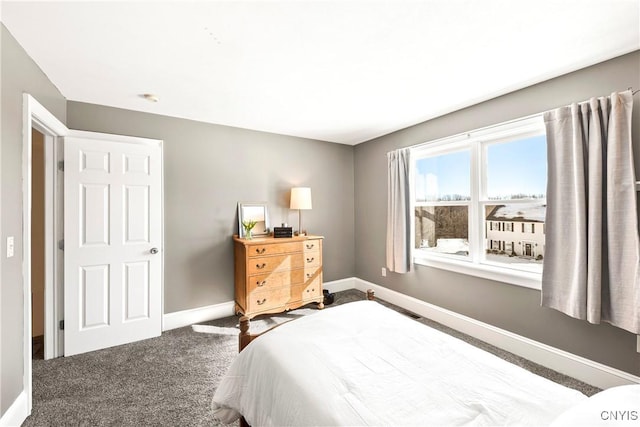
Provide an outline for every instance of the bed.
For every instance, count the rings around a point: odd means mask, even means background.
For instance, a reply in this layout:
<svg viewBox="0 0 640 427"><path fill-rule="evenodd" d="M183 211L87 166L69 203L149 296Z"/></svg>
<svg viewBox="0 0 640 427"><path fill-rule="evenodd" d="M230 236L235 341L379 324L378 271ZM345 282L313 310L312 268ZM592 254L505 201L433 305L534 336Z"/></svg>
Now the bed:
<svg viewBox="0 0 640 427"><path fill-rule="evenodd" d="M217 388L213 400L215 418L224 423L231 423L243 416L247 423L254 426L363 425L549 425L561 414L588 399L585 395L534 374L460 340L422 324L375 301L358 301L330 308L283 324L254 340L242 350ZM241 336L246 336L241 346L248 344L247 323L243 322Z"/></svg>

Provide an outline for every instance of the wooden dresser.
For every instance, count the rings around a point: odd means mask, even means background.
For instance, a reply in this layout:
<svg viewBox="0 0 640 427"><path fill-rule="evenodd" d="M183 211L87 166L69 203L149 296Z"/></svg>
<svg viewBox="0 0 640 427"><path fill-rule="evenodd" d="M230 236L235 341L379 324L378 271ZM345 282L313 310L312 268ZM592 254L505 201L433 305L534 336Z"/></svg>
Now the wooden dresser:
<svg viewBox="0 0 640 427"><path fill-rule="evenodd" d="M287 238L259 237L248 240L234 237L235 277L235 311L250 318L260 314L281 312L293 309L312 302L317 302L319 309L324 309L322 283L322 236L307 236Z"/></svg>

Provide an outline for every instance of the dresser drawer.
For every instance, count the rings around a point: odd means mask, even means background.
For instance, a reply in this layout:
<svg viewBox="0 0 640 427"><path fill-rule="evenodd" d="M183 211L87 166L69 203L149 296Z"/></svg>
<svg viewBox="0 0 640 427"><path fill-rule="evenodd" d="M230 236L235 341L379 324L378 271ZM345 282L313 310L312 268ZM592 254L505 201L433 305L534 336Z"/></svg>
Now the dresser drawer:
<svg viewBox="0 0 640 427"><path fill-rule="evenodd" d="M318 277L303 285L297 285L293 287L292 292L292 299L303 301L312 299L316 299L323 295L322 290L321 281L319 277Z"/></svg>
<svg viewBox="0 0 640 427"><path fill-rule="evenodd" d="M300 241L298 242L272 243L266 244L258 244L252 245L247 248L247 253L249 258L282 254L288 253L303 252L303 244L304 242Z"/></svg>
<svg viewBox="0 0 640 427"><path fill-rule="evenodd" d="M320 265L321 258L319 253L320 252L317 251L313 252L305 252L302 258L303 260L303 266L306 268L315 267Z"/></svg>
<svg viewBox="0 0 640 427"><path fill-rule="evenodd" d="M312 265L315 259L308 261L303 258L300 253L296 254L288 254L272 256L251 258L248 262L247 271L249 276L275 271L282 271L294 269Z"/></svg>
<svg viewBox="0 0 640 427"><path fill-rule="evenodd" d="M320 249L320 240L310 240L303 242L302 247L304 248L302 248L305 253L310 252L318 252Z"/></svg>
<svg viewBox="0 0 640 427"><path fill-rule="evenodd" d="M252 292L248 297L247 306L247 311L251 313L265 311L284 306L290 301L294 299L291 295L291 287L282 287L268 290Z"/></svg>
<svg viewBox="0 0 640 427"><path fill-rule="evenodd" d="M307 267L304 270L303 277L301 281L300 282L296 282L295 284L300 283L307 283L321 276L321 269L319 265L315 266Z"/></svg>
<svg viewBox="0 0 640 427"><path fill-rule="evenodd" d="M270 289L278 287L304 283L307 271L307 269L298 269L300 268L289 271L279 271L250 276L248 282L248 288L250 293L256 290L261 290ZM316 269L310 268L312 269L308 269L308 273L313 273Z"/></svg>

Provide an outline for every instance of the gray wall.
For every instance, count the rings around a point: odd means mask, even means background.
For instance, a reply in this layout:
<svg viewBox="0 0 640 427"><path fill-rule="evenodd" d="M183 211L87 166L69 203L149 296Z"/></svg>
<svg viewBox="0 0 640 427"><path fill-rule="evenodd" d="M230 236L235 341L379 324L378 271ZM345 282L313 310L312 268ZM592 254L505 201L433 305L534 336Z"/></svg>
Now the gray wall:
<svg viewBox="0 0 640 427"><path fill-rule="evenodd" d="M33 96L53 114L64 123L66 119L66 100L19 45L2 24L0 24L1 38L1 82L1 130L0 135L1 163L1 192L0 219L1 244L0 269L1 274L0 293L0 346L2 350L0 369L0 415L4 413L23 389L23 299L22 264L23 260L22 223L22 119L23 92L29 93ZM6 258L6 240L8 236L15 236L15 257Z"/></svg>
<svg viewBox="0 0 640 427"><path fill-rule="evenodd" d="M303 227L312 233L324 235L324 279L328 281L354 276L354 189L353 148L348 146L241 129L75 102L68 102L68 126L73 129L164 139L165 278L164 307L165 313L225 302L233 300L233 255L231 235L237 232L237 202L242 201L268 201L271 223L277 225L283 222L297 225L297 212L288 210L289 191L292 186L308 186L312 188L313 210L303 212Z"/></svg>
<svg viewBox="0 0 640 427"><path fill-rule="evenodd" d="M567 317L553 310L541 308L539 291L422 266L405 275L391 273L382 278L380 272L385 263L386 195L386 155L388 151L541 112L595 96L601 96L632 87L640 90L640 50L630 54L494 99L356 146L355 152L356 236L356 276L406 294L524 336L640 376L640 354L635 352L636 336L608 325L593 325ZM640 93L634 97L633 132L636 166L640 166Z"/></svg>

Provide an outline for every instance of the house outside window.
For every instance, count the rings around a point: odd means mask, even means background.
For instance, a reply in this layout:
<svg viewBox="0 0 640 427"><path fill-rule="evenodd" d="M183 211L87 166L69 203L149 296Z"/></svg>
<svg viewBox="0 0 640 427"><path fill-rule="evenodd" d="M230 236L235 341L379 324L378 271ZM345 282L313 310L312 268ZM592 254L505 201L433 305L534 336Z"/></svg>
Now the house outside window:
<svg viewBox="0 0 640 427"><path fill-rule="evenodd" d="M544 259L545 238L542 226L536 227L536 223L543 224L546 206L539 203L532 204L504 205L487 205L487 221L494 221L499 220L505 222L505 228L501 231L494 228L486 230L486 239L491 243L487 244L487 258L500 262L500 258L492 255L504 255L540 261ZM491 242L502 241L508 243L496 248ZM527 230L522 232L514 232L514 230Z"/></svg>
<svg viewBox="0 0 640 427"><path fill-rule="evenodd" d="M544 223L546 208L546 141L544 124L540 115L413 147L413 165L414 262L535 288L539 288L545 248Z"/></svg>

